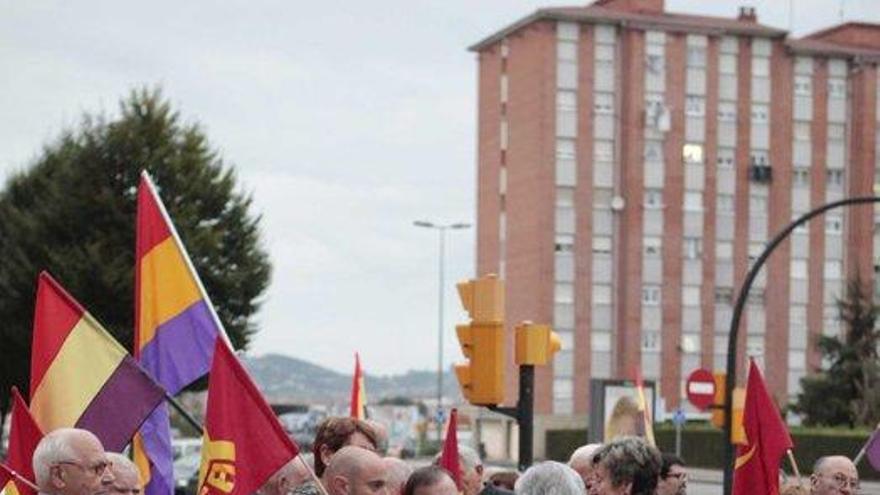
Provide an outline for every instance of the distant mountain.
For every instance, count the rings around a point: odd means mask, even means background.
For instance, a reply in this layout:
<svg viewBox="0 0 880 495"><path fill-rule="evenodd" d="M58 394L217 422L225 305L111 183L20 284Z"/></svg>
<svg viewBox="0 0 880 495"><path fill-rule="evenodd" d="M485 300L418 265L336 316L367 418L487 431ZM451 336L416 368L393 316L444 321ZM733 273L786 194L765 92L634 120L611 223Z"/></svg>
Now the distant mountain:
<svg viewBox="0 0 880 495"><path fill-rule="evenodd" d="M300 359L277 354L268 354L260 357L246 357L243 362L260 389L270 400L297 403L330 403L348 401L350 396L352 376L340 373ZM366 374L365 383L369 402L374 403L386 397L406 397L414 399L425 399L436 398L437 382L437 372L423 371L409 371L403 374L393 375L376 375ZM444 396L448 399L458 399L460 395L456 379L450 371L444 375Z"/></svg>

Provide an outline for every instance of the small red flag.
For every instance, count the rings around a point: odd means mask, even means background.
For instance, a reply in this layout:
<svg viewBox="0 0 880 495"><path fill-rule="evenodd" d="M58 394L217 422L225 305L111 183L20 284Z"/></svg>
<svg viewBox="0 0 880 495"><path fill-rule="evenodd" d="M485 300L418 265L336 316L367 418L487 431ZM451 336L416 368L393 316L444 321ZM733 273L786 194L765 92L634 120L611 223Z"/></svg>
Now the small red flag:
<svg viewBox="0 0 880 495"><path fill-rule="evenodd" d="M738 446L734 474L733 495L778 495L779 470L781 460L786 451L793 448L792 440L775 404L767 391L762 375L755 362L751 359L745 398L743 425L746 438L744 444Z"/></svg>
<svg viewBox="0 0 880 495"><path fill-rule="evenodd" d="M352 384L351 395L350 416L362 420L366 419L366 396L364 386L364 379L361 367L358 353L355 353L355 367Z"/></svg>
<svg viewBox="0 0 880 495"><path fill-rule="evenodd" d="M32 466L32 457L37 445L44 435L31 415L26 404L16 387L12 387L12 402L7 462L7 466L29 481L33 481L35 478ZM13 480L11 475L4 470L0 469L0 489L9 495L34 495L35 493L31 488L22 482Z"/></svg>
<svg viewBox="0 0 880 495"><path fill-rule="evenodd" d="M288 437L277 418L244 369L223 339L217 339L209 379L209 383L198 493L202 495L249 495L256 492L270 476L298 454L299 450L295 443Z"/></svg>
<svg viewBox="0 0 880 495"><path fill-rule="evenodd" d="M439 462L439 466L444 469L450 474L459 490L462 490L462 476L459 458L457 434L457 409L453 408L451 411L446 436L444 442L443 448Z"/></svg>

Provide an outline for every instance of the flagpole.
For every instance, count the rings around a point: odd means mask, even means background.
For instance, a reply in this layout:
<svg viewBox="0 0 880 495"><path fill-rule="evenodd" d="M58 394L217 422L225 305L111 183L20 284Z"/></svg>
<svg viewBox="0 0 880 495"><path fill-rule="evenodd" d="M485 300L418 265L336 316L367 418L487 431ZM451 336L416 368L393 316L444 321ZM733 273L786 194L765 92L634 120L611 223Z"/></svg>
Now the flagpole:
<svg viewBox="0 0 880 495"><path fill-rule="evenodd" d="M0 462L0 468L8 472L12 477L26 485L37 493L41 493L39 487L29 480L14 470L4 463Z"/></svg>
<svg viewBox="0 0 880 495"><path fill-rule="evenodd" d="M166 401L196 430L200 436L204 436L204 429L202 425L187 411L183 407L177 400L176 398L172 396L166 390L164 397Z"/></svg>
<svg viewBox="0 0 880 495"><path fill-rule="evenodd" d="M327 491L323 486L320 480L312 468L305 460L300 452L298 452L296 457L300 460L307 470L312 480L316 485L321 494L322 495L328 495ZM320 455L318 452L316 455Z"/></svg>
<svg viewBox="0 0 880 495"><path fill-rule="evenodd" d="M800 472L798 466L791 449L787 449L787 455L798 483L798 486L802 486L802 481Z"/></svg>

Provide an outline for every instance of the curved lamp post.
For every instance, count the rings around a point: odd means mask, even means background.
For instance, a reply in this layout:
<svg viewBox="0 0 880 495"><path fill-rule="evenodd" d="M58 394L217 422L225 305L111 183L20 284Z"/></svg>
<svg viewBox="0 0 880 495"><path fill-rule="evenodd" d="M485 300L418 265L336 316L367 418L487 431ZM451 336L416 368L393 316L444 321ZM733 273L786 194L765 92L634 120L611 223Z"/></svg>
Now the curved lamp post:
<svg viewBox="0 0 880 495"><path fill-rule="evenodd" d="M749 291L758 273L771 253L787 238L794 229L815 217L835 208L854 205L880 202L880 197L872 196L863 196L844 199L825 204L806 213L790 223L768 243L747 274L737 298L733 313L729 332L724 409L725 417L724 438L727 443L725 451L724 494L728 495L732 494L733 468L735 459L734 446L730 441L732 432L732 397L735 384L737 360L737 338L740 319L745 306Z"/></svg>

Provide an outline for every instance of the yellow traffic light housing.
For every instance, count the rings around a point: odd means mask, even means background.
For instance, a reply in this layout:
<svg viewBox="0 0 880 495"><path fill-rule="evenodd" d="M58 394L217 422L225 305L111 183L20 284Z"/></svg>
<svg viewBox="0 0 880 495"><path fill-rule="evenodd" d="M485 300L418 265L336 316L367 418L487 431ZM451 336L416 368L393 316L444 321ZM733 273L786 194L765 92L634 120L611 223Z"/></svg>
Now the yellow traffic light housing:
<svg viewBox="0 0 880 495"><path fill-rule="evenodd" d="M736 387L733 391L733 405L732 410L733 416L731 436L731 443L738 444L746 444L746 438L743 423L743 419L745 399L745 389L742 387ZM726 373L717 371L713 375L715 383L715 398L710 420L713 425L722 429L724 428L725 416L724 410L726 385Z"/></svg>
<svg viewBox="0 0 880 495"><path fill-rule="evenodd" d="M457 284L460 299L471 320L470 324L458 325L456 331L464 356L469 359L468 363L455 365L455 372L464 396L470 403L477 405L496 405L504 401L504 377L505 355L504 328L504 283L494 275L487 276Z"/></svg>
<svg viewBox="0 0 880 495"><path fill-rule="evenodd" d="M561 338L547 325L536 324L526 321L516 326L516 349L515 356L517 365L545 365L549 363L555 353L561 349Z"/></svg>

